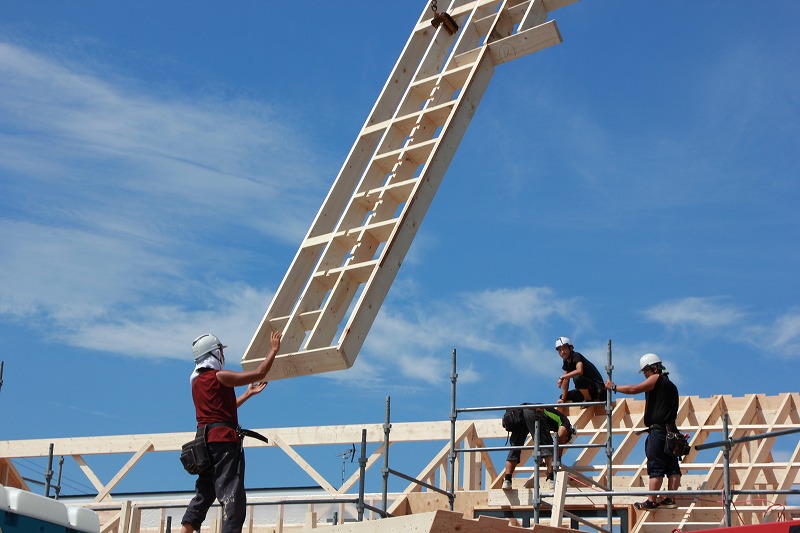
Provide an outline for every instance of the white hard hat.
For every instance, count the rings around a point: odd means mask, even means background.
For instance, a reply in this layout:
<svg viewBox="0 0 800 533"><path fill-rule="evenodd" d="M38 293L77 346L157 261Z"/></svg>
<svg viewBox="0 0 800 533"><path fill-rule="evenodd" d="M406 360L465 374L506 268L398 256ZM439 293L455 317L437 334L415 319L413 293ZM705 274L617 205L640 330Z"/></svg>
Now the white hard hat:
<svg viewBox="0 0 800 533"><path fill-rule="evenodd" d="M661 358L657 355L653 353L648 353L643 355L640 359L640 369L643 370L647 367L658 363L662 363Z"/></svg>
<svg viewBox="0 0 800 533"><path fill-rule="evenodd" d="M565 337L561 337L557 338L555 342L555 349L557 350L562 346L566 345L568 346L572 346L572 344L569 338Z"/></svg>
<svg viewBox="0 0 800 533"><path fill-rule="evenodd" d="M225 348L226 346L222 344L220 340L214 334L205 334L196 338L192 343L192 347L195 363L199 362L202 359L210 352L218 348Z"/></svg>

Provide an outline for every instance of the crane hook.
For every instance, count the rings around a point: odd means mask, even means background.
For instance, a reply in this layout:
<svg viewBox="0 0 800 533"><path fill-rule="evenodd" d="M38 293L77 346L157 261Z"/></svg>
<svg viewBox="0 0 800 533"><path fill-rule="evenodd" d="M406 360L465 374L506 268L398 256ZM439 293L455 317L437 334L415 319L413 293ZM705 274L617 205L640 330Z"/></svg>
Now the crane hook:
<svg viewBox="0 0 800 533"><path fill-rule="evenodd" d="M431 24L437 29L443 24L445 29L449 35L452 35L458 31L459 27L453 18L446 12L438 13L438 7L437 0L432 0L430 6L434 14Z"/></svg>

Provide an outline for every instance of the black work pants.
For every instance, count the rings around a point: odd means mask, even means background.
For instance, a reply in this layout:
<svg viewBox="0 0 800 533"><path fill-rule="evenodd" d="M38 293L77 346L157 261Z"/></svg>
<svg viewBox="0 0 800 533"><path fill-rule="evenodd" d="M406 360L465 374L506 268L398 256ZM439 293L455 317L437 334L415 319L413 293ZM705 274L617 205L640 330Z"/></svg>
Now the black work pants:
<svg viewBox="0 0 800 533"><path fill-rule="evenodd" d="M240 442L212 442L207 445L214 467L210 473L199 475L196 482L196 494L190 503L182 519L182 524L189 523L197 532L205 519L209 509L216 499L221 503L221 533L241 533L246 514L246 495L244 487L244 454Z"/></svg>
<svg viewBox="0 0 800 533"><path fill-rule="evenodd" d="M524 446L528 434L534 435L537 419L539 422L539 445L553 445L553 438L549 430L548 425L543 415L537 415L534 409L524 409L523 414L526 426L526 430L512 432L509 441L511 446ZM521 458L521 450L510 450L507 457L507 461L519 463ZM542 457L553 456L553 448L540 449L540 453Z"/></svg>

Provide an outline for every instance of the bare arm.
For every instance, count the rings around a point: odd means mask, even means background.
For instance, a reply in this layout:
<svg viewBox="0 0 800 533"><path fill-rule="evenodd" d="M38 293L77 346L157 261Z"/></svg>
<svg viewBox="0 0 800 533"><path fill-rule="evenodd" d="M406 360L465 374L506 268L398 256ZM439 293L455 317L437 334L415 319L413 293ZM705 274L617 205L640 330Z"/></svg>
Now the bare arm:
<svg viewBox="0 0 800 533"><path fill-rule="evenodd" d="M559 378L558 384L561 389L561 393L557 403L562 403L566 401L567 397L568 388L569 380L567 379Z"/></svg>
<svg viewBox="0 0 800 533"><path fill-rule="evenodd" d="M583 375L584 371L583 370L583 363L579 361L576 365L576 369L570 372L566 373L562 376L562 379L568 380L577 376Z"/></svg>
<svg viewBox="0 0 800 533"><path fill-rule="evenodd" d="M237 408L239 407L246 401L251 397L258 394L263 391L266 386L269 382L256 382L249 384L247 389L237 398Z"/></svg>
<svg viewBox="0 0 800 533"><path fill-rule="evenodd" d="M570 379L576 376L583 375L583 363L579 361L576 365L576 369L570 372L566 372L558 378L557 386L562 389L561 399L566 400L567 389Z"/></svg>
<svg viewBox="0 0 800 533"><path fill-rule="evenodd" d="M609 390L614 390L620 393L633 395L653 390L660 375L661 374L653 373L642 382L635 385L615 385L611 380L605 382L605 388Z"/></svg>
<svg viewBox="0 0 800 533"><path fill-rule="evenodd" d="M264 380L271 367L280 348L281 332L274 331L271 335L270 340L270 350L267 355L255 369L242 371L224 370L217 372L216 376L220 383L226 386L231 387L241 386Z"/></svg>

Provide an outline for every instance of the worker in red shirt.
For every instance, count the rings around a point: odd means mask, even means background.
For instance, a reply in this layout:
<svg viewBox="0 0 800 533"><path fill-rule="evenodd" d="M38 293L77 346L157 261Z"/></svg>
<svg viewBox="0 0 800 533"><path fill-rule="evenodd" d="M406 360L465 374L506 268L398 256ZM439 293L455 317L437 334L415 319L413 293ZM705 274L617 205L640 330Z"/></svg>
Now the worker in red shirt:
<svg viewBox="0 0 800 533"><path fill-rule="evenodd" d="M270 338L270 351L255 369L238 371L224 369L225 359L224 346L216 336L209 334L201 335L192 343L195 365L190 380L197 421L197 436L206 435L207 449L213 466L197 476L196 492L182 519L182 533L199 531L209 509L216 499L221 504L221 533L240 533L246 516L246 498L244 486L245 463L237 411L246 400L264 390L267 384L264 380L271 367L280 348L281 334L273 331ZM246 385L247 389L237 398L234 387Z"/></svg>

